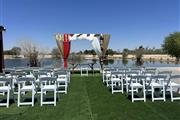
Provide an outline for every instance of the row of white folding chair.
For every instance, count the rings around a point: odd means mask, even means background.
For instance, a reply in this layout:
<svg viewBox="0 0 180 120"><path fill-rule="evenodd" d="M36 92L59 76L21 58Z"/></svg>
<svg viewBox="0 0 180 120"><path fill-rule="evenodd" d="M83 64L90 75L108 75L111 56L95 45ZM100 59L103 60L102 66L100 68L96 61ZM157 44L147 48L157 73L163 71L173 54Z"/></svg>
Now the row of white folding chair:
<svg viewBox="0 0 180 120"><path fill-rule="evenodd" d="M32 104L33 107L34 103L33 102L29 103L21 103L19 97L20 99L20 94L23 93L28 92L26 91L30 91L31 90L27 87L31 87L29 86L24 86L24 84L23 85L23 87L19 89L19 85L20 87L19 83L20 83L24 83L21 81L23 81L23 79L26 79L28 82L28 79L33 78L35 77L32 75L28 75L20 73L12 73L14 74L10 74L13 76L9 76L7 77L12 78L13 85L12 83L11 86L14 86L15 82L13 81L17 81L16 82L18 85L18 92L17 90L18 96L18 107L19 105L23 105L28 104L26 105L31 104ZM35 81L39 83L40 82L39 79L46 77L51 77L46 74L44 74L41 72L42 73L38 75L38 79L39 77L38 81ZM67 93L67 76L63 76L65 77L64 83L65 81L65 86L64 84L65 90L61 92ZM58 81L62 83L63 79L62 81L62 78L58 78ZM20 80L21 82L17 82L19 80L19 76L21 80ZM31 89L32 93L36 90L32 89L32 91ZM33 96L32 97L35 95L33 94L32 94ZM13 87L12 87L13 89L15 88ZM29 89L24 89L27 88ZM5 93L4 91L3 93Z"/></svg>
<svg viewBox="0 0 180 120"><path fill-rule="evenodd" d="M103 81L103 84L105 82L108 88L111 74L111 72L126 72L124 73L129 72L133 72L134 71L139 73L137 74L141 74L143 69L144 68L130 68L132 69L128 68L107 68L109 69L104 69L103 72L103 79L102 77Z"/></svg>
<svg viewBox="0 0 180 120"><path fill-rule="evenodd" d="M13 84L12 82L13 90L15 88L14 85L18 82L16 80L20 77L36 77L34 76L36 74L37 78L35 81L36 85L36 88L40 87L39 86L39 78L46 77L53 77L54 75L54 72L50 74L51 73L44 72L40 71L42 72L38 72L34 74L34 75L32 74L27 75L26 73L13 73L8 77L12 77L13 79ZM61 83L64 82L65 86L64 84L64 90L62 91L58 91L61 93L67 93L67 85L68 87L67 81L69 84L70 80L70 73L68 72L63 71L65 72L63 72L64 74L65 79L62 79L62 75L61 78L58 78L58 76L54 76L56 77L57 77L59 82L57 83ZM15 90L14 92L16 93ZM38 93L40 93L39 91ZM62 74L62 71L61 72Z"/></svg>
<svg viewBox="0 0 180 120"><path fill-rule="evenodd" d="M17 103L18 107L21 105L30 105L34 106L34 97L36 92L35 91L35 78L27 77L21 77L17 79L18 89L18 99ZM42 77L41 79L40 77L41 91L41 107L44 104L54 104L55 107L56 105L56 95L57 91L56 93L57 86L56 84L57 78L53 77ZM0 82L1 84L2 82L3 86L0 86L0 92L7 92L7 102L5 103L1 103L0 106L5 106L5 104L8 108L9 107L10 91L11 89L10 84L12 80L12 78L0 78ZM54 93L54 101L50 101L46 102L43 101L43 97L44 93L48 92L46 91L53 91ZM21 97L22 93L26 93L24 92L32 92L32 96L31 94L32 99L31 102L21 102ZM5 83L5 86L4 84Z"/></svg>
<svg viewBox="0 0 180 120"><path fill-rule="evenodd" d="M157 73L159 74L158 78L154 77L151 78L151 76L155 76L153 75L157 74L155 70L153 71L149 70L151 71L146 71L141 74L146 76L145 84L146 90L147 91L151 91L152 93L152 101L157 100L164 100L165 102L165 87L171 87L166 84L169 83L169 78L172 72L170 71L164 71ZM112 78L110 77L112 80L111 83L115 83L116 82L112 82L113 80L117 82L120 82L121 81L123 77L125 78L125 82L124 84L126 85L126 89L127 91L131 91L132 90L128 90L128 87L130 83L129 82L129 81L131 78L127 76L135 76L139 75L139 73L134 71L135 72L127 72L126 75L126 77L124 77L125 75L123 72L119 72L119 73L120 74L116 76L121 76L121 79L113 77ZM163 92L163 97L157 98L154 97L154 89L157 88L161 89L162 94ZM116 84L111 84L112 93L117 92L121 92L123 91L120 91L124 89L118 90L114 90L115 85L118 85ZM158 83L152 82L153 79L156 79L154 78L159 79L160 82ZM108 75L112 76L114 75L110 75L115 73L117 74L118 72L113 72ZM176 87L178 86L176 83ZM150 87L146 87L148 86L150 85ZM172 96L172 94L170 95ZM170 98L172 99L172 97ZM122 82L123 84L123 81Z"/></svg>
<svg viewBox="0 0 180 120"><path fill-rule="evenodd" d="M130 79L130 84L128 85L129 89L128 87L128 93L131 93L132 101L132 102L140 100L146 101L146 93L147 93L150 88L151 90L151 95L153 103L154 101L155 100L164 100L165 102L165 87L164 82L167 76L161 75L154 75L150 77L150 81L148 85L146 84L148 76L142 75L134 75L136 76L131 76ZM135 98L134 96L134 92L138 93L140 88L141 90L142 88L143 96L144 97ZM159 97L155 97L155 90L156 88L160 89L160 92L162 92L162 98L161 96Z"/></svg>
<svg viewBox="0 0 180 120"><path fill-rule="evenodd" d="M30 105L34 106L34 96L36 92L35 91L35 78L27 77L20 77L22 78L18 78L18 104L18 108L21 105ZM39 80L41 92L39 93L41 93L41 97L40 101L41 107L44 104L54 104L55 107L56 105L56 95L57 91L56 93L57 86L56 84L57 78L53 77L40 77ZM30 102L21 102L20 99L21 92L32 92L32 101ZM49 91L53 91L54 93L54 101L44 101L43 98L44 94L47 94L45 93ZM29 82L30 84L30 85L28 84Z"/></svg>
<svg viewBox="0 0 180 120"><path fill-rule="evenodd" d="M148 84L145 84L145 85L145 89L142 91L145 91L145 95L148 91L149 93L149 88L151 93L152 99L152 101L159 100L167 101L166 100L166 93L167 91L165 89L166 86L170 88L169 93L170 91L171 99L172 103L175 100L180 100L180 97L174 96L174 92L177 92L178 93L180 89L180 84L177 83L177 80L180 80L180 75L172 75L170 76L168 84L166 83L167 81L168 75L152 75L150 79L149 86ZM162 97L155 97L155 90L156 88L160 89L160 92L162 92ZM145 81L145 83L148 81L149 81L147 78L149 77L147 76L143 76L146 77L146 79L144 79ZM134 99L133 98L133 92L132 94L132 101L136 100ZM131 77L134 78L139 77L137 76L133 76L135 77ZM175 80L176 78L176 82L172 80ZM174 89L175 88L177 89ZM145 102L145 99L144 100Z"/></svg>
<svg viewBox="0 0 180 120"><path fill-rule="evenodd" d="M131 69L131 71L128 70L130 69L126 69L122 68L124 69L119 69L118 68L119 72L124 72L123 75L122 75L125 81L124 84L126 88L126 92L128 92L128 86L130 78L128 76L142 75L146 75L150 77L152 75L153 75L157 74L156 69L152 68L147 69L144 71L140 71L142 70L141 68L137 68ZM103 82L105 82L108 88L110 80L111 72L115 72L118 70L116 69L107 69L103 71ZM165 72L161 72L161 74L164 73L168 74L167 73L165 70Z"/></svg>

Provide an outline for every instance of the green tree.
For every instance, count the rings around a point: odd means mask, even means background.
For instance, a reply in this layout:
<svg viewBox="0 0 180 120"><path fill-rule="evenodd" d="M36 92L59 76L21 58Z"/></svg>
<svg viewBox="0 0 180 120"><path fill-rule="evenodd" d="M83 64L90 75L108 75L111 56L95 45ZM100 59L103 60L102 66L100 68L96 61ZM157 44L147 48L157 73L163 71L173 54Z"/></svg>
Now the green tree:
<svg viewBox="0 0 180 120"><path fill-rule="evenodd" d="M136 64L138 65L142 65L143 64L143 60L142 59L144 50L143 46L141 46L135 51L136 59Z"/></svg>
<svg viewBox="0 0 180 120"><path fill-rule="evenodd" d="M38 45L32 42L34 41L28 40L21 40L19 43L21 47L22 53L28 60L29 62L27 65L31 67L35 67L40 66L40 62L38 58L38 56L40 52L40 51L37 46Z"/></svg>
<svg viewBox="0 0 180 120"><path fill-rule="evenodd" d="M13 47L11 50L12 54L14 57L18 57L21 53L21 48L19 47Z"/></svg>
<svg viewBox="0 0 180 120"><path fill-rule="evenodd" d="M58 48L53 48L51 52L53 58L61 58L60 52Z"/></svg>
<svg viewBox="0 0 180 120"><path fill-rule="evenodd" d="M126 48L124 50L123 48L122 57L123 59L127 59L129 50Z"/></svg>
<svg viewBox="0 0 180 120"><path fill-rule="evenodd" d="M176 57L176 60L179 61L180 57L180 32L176 32L172 34L171 34L165 38L163 45L162 44L163 49L165 52L173 57Z"/></svg>

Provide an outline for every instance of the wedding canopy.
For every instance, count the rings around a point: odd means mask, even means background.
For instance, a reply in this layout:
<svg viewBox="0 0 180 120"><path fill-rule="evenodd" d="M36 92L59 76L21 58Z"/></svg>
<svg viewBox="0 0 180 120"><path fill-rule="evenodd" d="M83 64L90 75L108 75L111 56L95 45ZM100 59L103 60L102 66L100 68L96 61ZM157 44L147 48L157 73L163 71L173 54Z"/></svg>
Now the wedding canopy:
<svg viewBox="0 0 180 120"><path fill-rule="evenodd" d="M78 40L89 40L91 42L92 46L99 58L103 58L104 57L107 50L108 45L109 43L110 35L108 34L56 34L56 36L55 36L58 47L62 56L64 60L64 68L67 68L67 61L70 51L71 45L71 41Z"/></svg>

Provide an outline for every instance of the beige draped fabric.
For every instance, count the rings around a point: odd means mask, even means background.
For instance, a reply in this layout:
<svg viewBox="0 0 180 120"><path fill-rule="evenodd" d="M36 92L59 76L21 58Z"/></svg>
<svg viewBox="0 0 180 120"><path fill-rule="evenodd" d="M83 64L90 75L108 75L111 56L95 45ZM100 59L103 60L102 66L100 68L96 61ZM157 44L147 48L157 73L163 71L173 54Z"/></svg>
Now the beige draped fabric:
<svg viewBox="0 0 180 120"><path fill-rule="evenodd" d="M63 34L59 34L55 35L56 42L60 52L63 57L64 55L64 49L63 44L64 38Z"/></svg>
<svg viewBox="0 0 180 120"><path fill-rule="evenodd" d="M103 34L102 36L102 40L100 40L100 44L102 53L102 57L103 55L104 57L108 48L110 37L110 35L108 34Z"/></svg>

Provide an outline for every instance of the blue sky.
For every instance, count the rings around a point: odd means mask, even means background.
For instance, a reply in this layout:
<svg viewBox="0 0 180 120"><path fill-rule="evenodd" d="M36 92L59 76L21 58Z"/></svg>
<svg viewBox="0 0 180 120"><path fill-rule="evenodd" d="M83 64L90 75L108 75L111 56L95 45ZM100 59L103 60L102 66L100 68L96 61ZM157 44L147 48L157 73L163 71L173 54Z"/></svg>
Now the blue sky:
<svg viewBox="0 0 180 120"><path fill-rule="evenodd" d="M8 29L4 34L4 49L9 49L14 46L16 46L18 41L24 39L29 39L34 41L42 47L50 49L56 47L56 43L54 37L55 33L107 33L111 34L111 38L109 48L112 48L116 50L121 50L125 48L133 49L141 45L146 46L160 48L165 36L166 36L170 33L177 31L180 31L180 18L179 20L180 12L180 4L179 0L0 0L0 24L4 25ZM87 49L93 49L88 41L74 41L72 44L72 51L75 51Z"/></svg>

